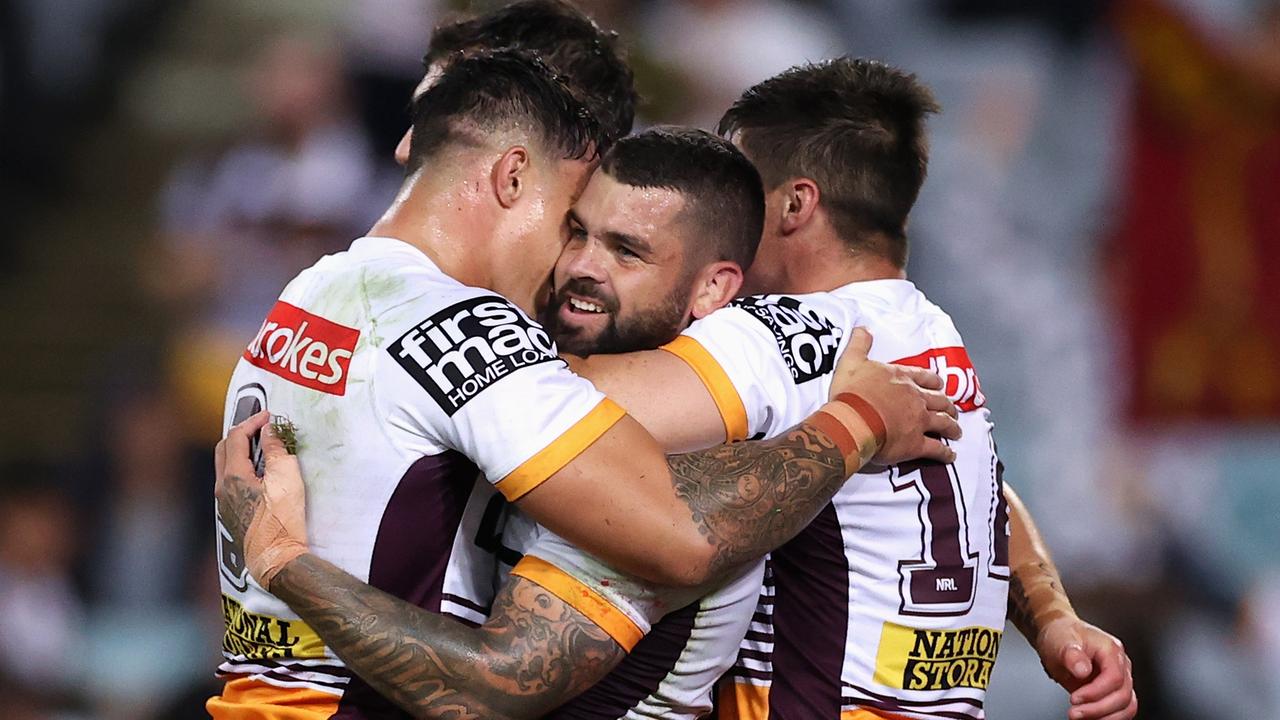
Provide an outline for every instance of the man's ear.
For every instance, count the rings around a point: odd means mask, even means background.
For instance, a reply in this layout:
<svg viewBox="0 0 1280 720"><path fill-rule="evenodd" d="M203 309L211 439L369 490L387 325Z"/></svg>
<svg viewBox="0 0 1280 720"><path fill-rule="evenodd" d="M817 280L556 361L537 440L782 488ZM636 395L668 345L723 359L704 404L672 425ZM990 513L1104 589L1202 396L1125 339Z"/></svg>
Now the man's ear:
<svg viewBox="0 0 1280 720"><path fill-rule="evenodd" d="M784 183L781 187L782 194L778 210L780 235L789 235L805 227L812 219L817 209L821 194L817 185L813 180L806 178L793 178Z"/></svg>
<svg viewBox="0 0 1280 720"><path fill-rule="evenodd" d="M695 278L691 308L691 314L694 319L699 319L726 305L737 296L742 286L744 274L740 264L730 261L718 261L704 267Z"/></svg>
<svg viewBox="0 0 1280 720"><path fill-rule="evenodd" d="M505 208L510 208L518 201L529 182L529 176L531 172L531 162L528 150L522 146L513 146L503 153L491 169L491 185L497 201Z"/></svg>

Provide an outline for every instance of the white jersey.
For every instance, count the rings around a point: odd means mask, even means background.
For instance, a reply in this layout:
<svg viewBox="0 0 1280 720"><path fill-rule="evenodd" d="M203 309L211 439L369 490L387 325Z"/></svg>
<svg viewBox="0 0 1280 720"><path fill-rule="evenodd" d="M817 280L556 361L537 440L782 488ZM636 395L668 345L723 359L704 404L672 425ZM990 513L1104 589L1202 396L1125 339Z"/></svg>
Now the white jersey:
<svg viewBox="0 0 1280 720"><path fill-rule="evenodd" d="M862 325L873 333L872 360L932 368L946 379L946 391L960 409L963 438L952 444L958 457L953 465L916 461L889 468L871 467L853 476L805 531L773 553L757 611L721 702L721 717L795 719L895 716L918 718L983 717L983 700L1004 627L1008 587L1007 548L1008 524L989 418L974 370L951 319L905 279L853 283L831 292L797 296L761 296L742 299L698 322L666 348L690 362L716 399L731 439L773 437L806 418L827 402L833 366L854 328Z"/></svg>
<svg viewBox="0 0 1280 720"><path fill-rule="evenodd" d="M522 496L560 469L605 432L625 413L585 380L569 372L545 331L508 301L490 291L461 285L411 246L395 239L369 237L305 270L287 286L235 368L225 409L228 426L263 408L289 418L298 428L298 457L307 485L308 541L313 552L360 579L423 608L477 624L485 621L494 593L493 508ZM249 678L279 688L301 688L341 695L341 717L366 717L391 708L358 679L284 603L261 589L246 571L241 551L218 524L220 571L226 627L220 675Z"/></svg>

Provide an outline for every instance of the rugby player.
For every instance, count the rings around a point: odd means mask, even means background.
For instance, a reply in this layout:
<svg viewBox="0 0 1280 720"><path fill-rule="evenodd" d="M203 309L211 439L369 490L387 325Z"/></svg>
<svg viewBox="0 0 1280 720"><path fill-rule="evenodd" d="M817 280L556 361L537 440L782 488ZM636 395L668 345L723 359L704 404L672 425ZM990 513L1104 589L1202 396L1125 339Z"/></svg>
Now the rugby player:
<svg viewBox="0 0 1280 720"><path fill-rule="evenodd" d="M773 149L763 165L774 171L769 182L773 225L750 277L757 291L789 290L803 292L853 283L890 280L905 286L905 221L927 165L922 120L934 105L926 89L901 72L874 63L844 60L797 70L751 90L726 117L724 131L758 130L756 149ZM1072 718L1130 718L1136 711L1129 660L1117 639L1079 619L1072 609L1037 530L1015 492L1007 488L1013 545L1007 556L1014 568L1009 602L1013 621L1037 650L1048 673L1072 694ZM650 327L636 339L643 343L663 334L652 328L653 311L645 323L628 322L618 309L620 290L646 276L633 261L610 263L606 260L583 264L583 273L563 272L573 244L558 265L559 312L547 321L564 351L631 350L624 329ZM671 425L687 433L699 425L685 412L677 423L651 388L656 382L671 383L678 376L660 354L596 359L579 369L621 400L661 439L673 446L698 446L696 438L664 436L659 428ZM813 193L798 228L793 213L778 211L785 206L800 207L800 199L786 196L785 182L810 174L801 190ZM740 676L752 676L751 661L769 653L768 633L757 631L745 651ZM982 404L976 378L955 374L953 401ZM886 231L859 231L856 224L897 201ZM730 327L720 345L734 359L753 356ZM874 134L904 139L899 154L887 153ZM876 652L876 645L851 628L849 641ZM990 664L970 662L950 666L990 671ZM681 316L657 304L652 310L673 320ZM610 372L610 364L640 362L622 372ZM679 354L691 347L683 341L667 349ZM759 611L767 617L774 600L768 596ZM650 292L670 295L669 277L667 286L650 287ZM706 364L695 349L689 365ZM896 239L900 255L884 251ZM1005 513L996 507L997 521L1003 530ZM943 354L941 366L961 351ZM801 707L802 718L819 708ZM815 684L805 681L806 700ZM824 195L836 211L821 206ZM851 507L858 511L858 498L853 494ZM716 374L704 367L703 380ZM745 371L759 377L757 367Z"/></svg>
<svg viewBox="0 0 1280 720"><path fill-rule="evenodd" d="M592 241L606 246L605 250L596 249L592 254L615 258L616 275L608 272L608 263L585 263L592 271L577 275L570 273L568 284L562 284L558 306L564 318L559 335L564 348L586 353L601 350L628 350L662 341L663 336L668 338L691 317L705 315L707 297L705 279L716 275L697 272L680 262L679 243L673 256L670 238L679 233L669 228L655 240L652 221L629 233L605 232L605 239ZM1071 611L1033 525L1019 525L1025 514L1015 496L1009 491L1013 508L1015 546L1012 554L1018 569L1014 572L1016 589L1014 620L1037 648L1050 674L1070 689L1075 688L1073 717L1109 717L1108 705L1119 699L1130 707L1114 717L1132 716L1133 706L1131 689L1124 689L1128 680L1127 660L1115 639L1084 623ZM638 311L630 318L620 312L623 282L634 288L644 288L647 278L649 294L657 293L657 299L643 312ZM651 711L672 696L659 693L641 703ZM619 212L621 206L615 203L612 211L633 223L639 211ZM677 680L686 680L684 690L688 690L688 678L674 673L662 682L678 688ZM562 259L580 257L572 242ZM578 295L568 302L566 292L577 284ZM1031 588L1038 602L1028 604L1026 588ZM671 166L665 169L668 185L674 184ZM899 75L895 79L910 89L910 79ZM596 317L585 323L573 319L578 315ZM696 292L691 291L688 279L697 276L701 280L693 283ZM647 294L638 289L631 296L644 298ZM857 90L857 83L846 83L846 90ZM620 681L615 683L610 693L616 696ZM693 693L681 698L682 703L698 695ZM595 714L588 717L614 717L618 715ZM808 248L799 246L794 252L806 253ZM676 716L676 710L669 708L666 716ZM626 708L628 704L614 702L612 706ZM1036 614L1041 615L1042 628L1037 625ZM883 275L873 275L865 279L883 279ZM848 162L849 158L838 158L835 163ZM595 194L603 198L609 195L603 191ZM870 79L874 85L876 73L872 71ZM659 170L657 183L664 182ZM1086 679L1090 681L1087 687L1080 687ZM637 372L636 377L645 377L645 372ZM636 255L639 248L647 257ZM775 95L786 93L775 88ZM1020 557L1030 558L1024 565ZM598 284L606 290L593 289ZM589 190L584 202L593 194ZM715 236L713 230L704 237ZM882 75L879 80L893 79ZM684 283L677 281L684 274Z"/></svg>
<svg viewBox="0 0 1280 720"><path fill-rule="evenodd" d="M574 209L576 232L557 265L555 299L544 321L563 351L594 357L577 368L622 401L666 443L697 446L697 440L662 434L657 428L673 425L686 431L698 424L684 413L678 424L651 387L668 381L672 368L639 363L619 373L613 365L642 358L662 362L663 355L604 358L599 353L622 353L662 344L674 338L690 318L705 317L705 308L681 298L695 297L686 278L700 278L698 242L706 243L711 233L688 239L673 229L660 233L618 232L616 223L640 212L620 203L603 212L588 205L588 195ZM1012 487L1004 486L1009 512L1014 591L1010 595L1010 618L1038 652L1049 675L1072 694L1072 718L1125 718L1136 712L1129 659L1117 639L1080 619L1071 607L1038 529ZM842 61L795 71L789 81L778 80L763 101L758 99L751 118L757 128L783 127L792 138L820 138L819 128L851 114L849 106L868 106L867 92L888 81L900 83L902 91L915 90L919 100L928 100L927 92L910 77L891 68L867 65L864 61ZM829 145L812 150L813 173L825 168L824 178L854 171L868 160L840 153ZM840 279L855 282L894 279L902 274L900 265L891 270L853 266ZM826 116L813 110L821 105L809 98L816 86L843 95L845 105L826 106ZM674 185L682 170L675 163L639 179L655 185ZM865 120L894 130L890 108L869 108ZM759 290L794 287L795 283L758 276L751 274ZM905 112L899 122L921 121L931 102L920 102L917 113ZM824 246L818 243L787 247L788 253L804 256ZM658 707L670 696L659 693L645 701L647 707ZM808 108L798 125L791 111L776 112L779 108ZM737 110L743 114L753 110L750 90ZM759 110L764 100L773 100L772 113ZM905 158L922 166L926 160L922 144L920 158ZM964 388L957 383L953 400L961 401ZM733 354L741 354L744 346L730 342ZM785 234L774 227L775 244ZM744 655L761 650L754 642ZM813 276L807 268L796 275ZM768 601L759 610L768 615ZM710 433L718 427L708 419Z"/></svg>
<svg viewBox="0 0 1280 720"><path fill-rule="evenodd" d="M250 476L218 472L225 604L234 651L221 670L230 677L224 694L208 704L215 717L282 717L280 707L294 707L307 716L363 716L380 711L377 696L356 684L325 643L350 663L351 633L374 649L382 638L376 627L345 627L319 609L310 628L263 588L296 598L345 598L368 589L352 572L393 593L372 598L375 615L391 624L397 596L438 611L445 603L482 608L487 577L468 557L495 489L543 525L628 573L673 586L700 584L762 554L797 533L854 469L873 459L888 462L923 456L949 462L955 455L938 437L955 439L960 432L935 374L861 360L865 336L839 361L834 401L783 437L668 458L638 424L560 362L546 333L528 318L562 243L567 209L591 173L593 150L609 143L590 115L539 61L512 50L456 57L416 101L409 174L396 201L371 232L346 252L325 259L290 283L237 367L228 401L228 421L252 417L229 432L219 457L239 458L269 409L290 414L305 428L299 455L319 469L310 478L312 537L302 529L301 496L264 492ZM627 647L641 631L617 615L607 628L571 620L540 640L593 638L601 648ZM546 585L569 574L547 565L536 582L512 581L497 602L545 608ZM441 636L463 626L420 612ZM528 668L489 668L511 681L525 681ZM557 681L575 685L579 668L564 669ZM449 704L447 692L428 699ZM494 484L473 482L477 471Z"/></svg>

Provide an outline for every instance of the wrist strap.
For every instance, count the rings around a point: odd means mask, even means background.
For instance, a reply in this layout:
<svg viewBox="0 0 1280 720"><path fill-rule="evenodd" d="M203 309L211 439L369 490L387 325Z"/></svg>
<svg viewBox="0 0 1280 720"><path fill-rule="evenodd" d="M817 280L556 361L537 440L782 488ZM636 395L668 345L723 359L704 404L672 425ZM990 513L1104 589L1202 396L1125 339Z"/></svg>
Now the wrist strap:
<svg viewBox="0 0 1280 720"><path fill-rule="evenodd" d="M272 581L284 568L288 564L299 557L309 552L309 548L305 543L292 539L286 539L267 549L262 552L256 564L255 573L260 585L269 592Z"/></svg>
<svg viewBox="0 0 1280 720"><path fill-rule="evenodd" d="M835 397L835 401L843 403L853 409L869 427L875 439L877 448L883 448L887 438L887 430L884 420L877 410L867 401L860 396L850 392L842 392Z"/></svg>
<svg viewBox="0 0 1280 720"><path fill-rule="evenodd" d="M850 475L858 470L861 466L860 448L845 424L833 415L824 411L819 411L810 417L809 422L828 436L834 443L844 458L846 474Z"/></svg>

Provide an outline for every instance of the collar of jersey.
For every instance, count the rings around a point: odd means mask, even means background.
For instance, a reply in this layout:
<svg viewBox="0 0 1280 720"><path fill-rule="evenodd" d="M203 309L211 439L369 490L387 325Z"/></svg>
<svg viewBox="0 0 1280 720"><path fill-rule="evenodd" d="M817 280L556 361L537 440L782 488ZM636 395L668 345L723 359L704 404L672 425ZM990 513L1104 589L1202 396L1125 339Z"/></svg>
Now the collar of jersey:
<svg viewBox="0 0 1280 720"><path fill-rule="evenodd" d="M356 240L351 244L350 249L353 253L360 254L380 255L392 253L401 254L411 257L418 263L443 273L437 265L422 251L406 242L395 238L382 236L364 236Z"/></svg>
<svg viewBox="0 0 1280 720"><path fill-rule="evenodd" d="M832 291L832 294L856 299L877 298L891 303L913 295L919 291L911 281L903 279L882 279L878 280L859 281L846 284Z"/></svg>

